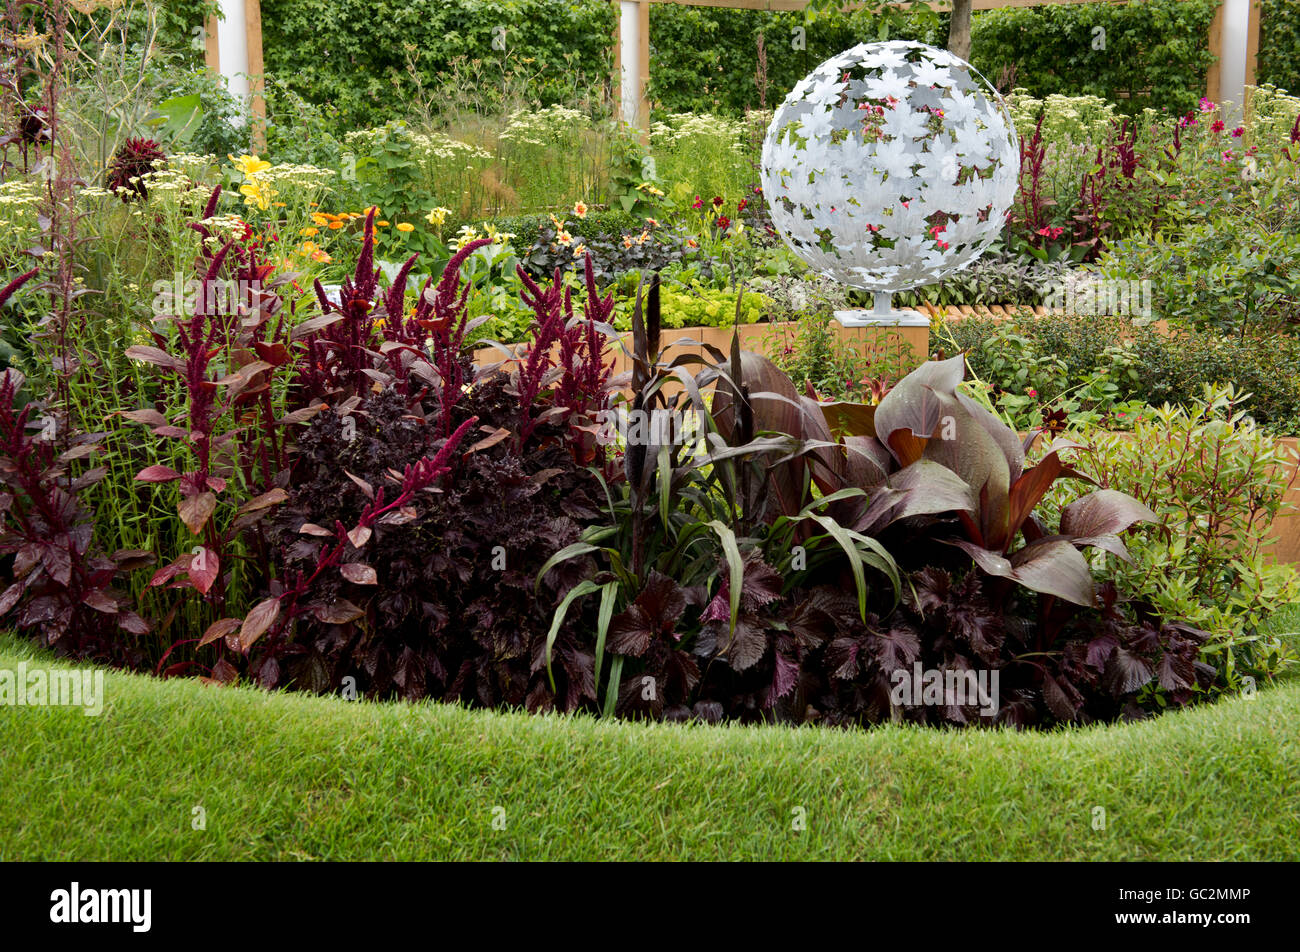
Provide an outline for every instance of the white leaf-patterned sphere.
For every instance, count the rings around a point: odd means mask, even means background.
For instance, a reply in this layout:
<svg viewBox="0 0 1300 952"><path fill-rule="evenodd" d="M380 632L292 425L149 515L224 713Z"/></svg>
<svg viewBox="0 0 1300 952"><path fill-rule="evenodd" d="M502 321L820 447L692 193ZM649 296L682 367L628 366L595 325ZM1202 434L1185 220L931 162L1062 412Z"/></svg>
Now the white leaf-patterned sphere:
<svg viewBox="0 0 1300 952"><path fill-rule="evenodd" d="M877 292L902 290L934 282L974 262L1001 233L1019 181L1019 143L1001 98L971 65L946 51L907 40L859 45L824 62L794 88L772 119L762 151L762 185L773 223L788 245L815 271L855 288Z"/></svg>

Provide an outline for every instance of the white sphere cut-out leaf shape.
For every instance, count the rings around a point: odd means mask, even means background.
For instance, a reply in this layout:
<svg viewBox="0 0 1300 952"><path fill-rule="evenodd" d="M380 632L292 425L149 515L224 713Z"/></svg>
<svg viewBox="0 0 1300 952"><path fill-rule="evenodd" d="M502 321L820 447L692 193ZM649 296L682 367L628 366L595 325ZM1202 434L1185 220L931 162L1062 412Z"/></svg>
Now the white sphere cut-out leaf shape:
<svg viewBox="0 0 1300 952"><path fill-rule="evenodd" d="M973 263L1000 234L1018 186L1020 145L1001 97L971 65L944 50L908 41L861 44L828 60L797 84L775 115L763 143L762 186L775 228L794 252L819 273L864 291L896 291L933 283Z"/></svg>

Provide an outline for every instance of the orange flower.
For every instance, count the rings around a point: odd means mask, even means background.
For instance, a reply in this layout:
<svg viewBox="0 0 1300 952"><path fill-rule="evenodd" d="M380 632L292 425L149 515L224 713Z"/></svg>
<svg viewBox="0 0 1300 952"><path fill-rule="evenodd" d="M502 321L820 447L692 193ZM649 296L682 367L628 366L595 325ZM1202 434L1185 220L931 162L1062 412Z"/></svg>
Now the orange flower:
<svg viewBox="0 0 1300 952"><path fill-rule="evenodd" d="M343 228L343 222L336 220L329 222L328 227L332 230L337 230Z"/></svg>
<svg viewBox="0 0 1300 952"><path fill-rule="evenodd" d="M408 222L400 222L394 227L399 231L403 233L411 233L414 229L414 225Z"/></svg>

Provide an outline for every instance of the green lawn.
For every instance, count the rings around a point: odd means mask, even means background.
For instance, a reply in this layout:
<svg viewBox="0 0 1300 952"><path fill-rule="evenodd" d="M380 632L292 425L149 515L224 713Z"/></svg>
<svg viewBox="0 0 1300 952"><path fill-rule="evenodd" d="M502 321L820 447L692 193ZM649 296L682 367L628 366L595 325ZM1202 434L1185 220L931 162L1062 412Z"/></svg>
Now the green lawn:
<svg viewBox="0 0 1300 952"><path fill-rule="evenodd" d="M370 704L108 673L106 710L97 718L66 708L0 707L0 860L451 859L1294 859L1300 856L1300 682L1292 680L1258 694L1142 723L1045 734L977 731L945 732L893 727L866 732L644 725L468 711L445 705ZM0 636L0 669L50 658L11 636ZM194 807L205 810L206 830L191 829ZM1092 828L1095 807L1106 811L1105 829ZM798 807L804 810L806 830L791 829ZM495 807L504 808L504 829L493 829Z"/></svg>

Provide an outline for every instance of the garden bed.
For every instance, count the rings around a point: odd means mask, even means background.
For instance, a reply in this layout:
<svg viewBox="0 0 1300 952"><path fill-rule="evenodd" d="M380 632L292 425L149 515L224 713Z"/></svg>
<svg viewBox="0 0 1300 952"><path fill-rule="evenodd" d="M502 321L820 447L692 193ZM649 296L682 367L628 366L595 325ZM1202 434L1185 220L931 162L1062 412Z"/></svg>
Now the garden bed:
<svg viewBox="0 0 1300 952"><path fill-rule="evenodd" d="M851 345L857 353L873 355L877 365L902 375L917 366L933 346L929 329L922 327L847 327L833 321L830 328L842 344ZM1268 532L1275 542L1268 551L1275 562L1300 565L1300 465L1291 470L1290 485L1283 500L1283 510L1270 526ZM729 354L733 329L729 327L687 327L662 331L665 343L688 339L694 343L666 347L664 353L667 361L687 353L707 358L706 347L711 347L724 354ZM798 322L743 324L738 329L742 348L775 357L778 350L791 344ZM1012 319L1030 311L1037 316L1047 316L1052 313L1045 308L943 307L925 305L918 309L934 318L960 316L974 318ZM621 338L625 349L607 345L606 356L614 354L614 375L629 371L630 332ZM503 352L493 346L475 350L474 359L479 366L495 363L505 358ZM1300 437L1280 437L1279 441L1294 458L1300 459ZM509 350L519 354L527 345L513 345Z"/></svg>
<svg viewBox="0 0 1300 952"><path fill-rule="evenodd" d="M929 352L929 329L925 327L871 327L847 328L833 322L832 327L841 342L852 345L856 352L872 355L900 377L920 364ZM661 339L665 345L664 358L669 361L684 354L707 356L706 347L713 347L724 355L730 352L733 328L697 326L662 330ZM792 346L798 321L743 324L738 330L742 348L774 357L779 350ZM623 347L607 344L606 355L613 354L615 362L613 375L626 372L631 365L628 355L632 346L632 335L630 331L620 338ZM478 348L474 354L475 363L481 366L500 362L505 355L495 347ZM519 344L510 348L513 353L520 353L527 345ZM673 344L685 340L691 344Z"/></svg>

